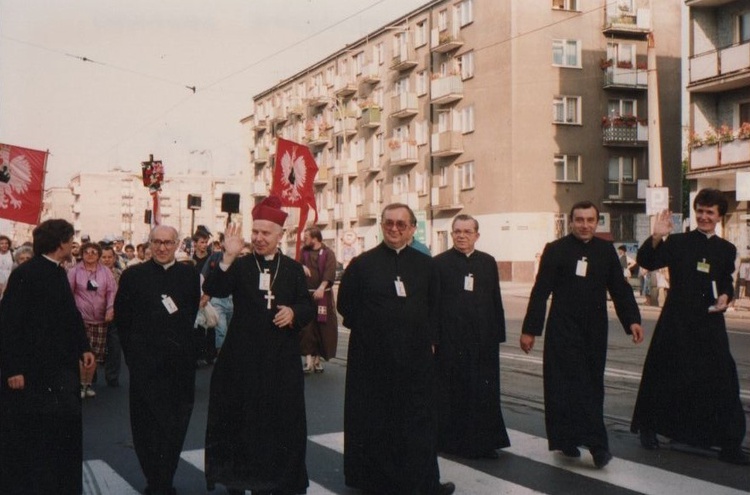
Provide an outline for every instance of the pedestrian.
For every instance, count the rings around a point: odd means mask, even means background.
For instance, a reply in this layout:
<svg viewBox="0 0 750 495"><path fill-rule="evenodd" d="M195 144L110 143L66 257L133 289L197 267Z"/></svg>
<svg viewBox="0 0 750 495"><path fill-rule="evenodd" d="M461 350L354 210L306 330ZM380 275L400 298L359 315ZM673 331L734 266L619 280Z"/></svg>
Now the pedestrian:
<svg viewBox="0 0 750 495"><path fill-rule="evenodd" d="M20 265L27 261L33 257L33 247L29 245L22 245L15 250L14 255L15 264L14 265L14 269L19 265Z"/></svg>
<svg viewBox="0 0 750 495"><path fill-rule="evenodd" d="M208 339L206 346L208 354L208 362L212 363L222 348L234 311L233 299L231 295L227 297L208 297L204 294L201 300L202 306L205 305L204 301L208 301L213 306L216 311L218 318L216 326L207 330L206 335ZM224 234L219 233L219 238L221 247L210 254L207 261L202 268L201 273L204 280L208 277L209 273L218 268L223 256Z"/></svg>
<svg viewBox="0 0 750 495"><path fill-rule="evenodd" d="M116 322L113 320L107 324L107 331L105 361L105 379L108 386L113 387L118 387L121 367L122 355L122 350ZM116 255L113 247L103 247L100 262L105 268L109 269L113 276L115 281L115 290L117 288L122 271L117 265Z"/></svg>
<svg viewBox="0 0 750 495"><path fill-rule="evenodd" d="M345 326L351 329L348 351L344 424L344 468L346 485L373 493L394 495L400 494L448 495L456 489L451 482L441 484L437 460L436 379L433 353L438 342L437 325L437 302L439 289L436 268L431 258L408 245L416 229L416 217L406 204L394 203L385 207L381 215L382 243L351 260L343 275L338 294L338 308Z"/></svg>
<svg viewBox="0 0 750 495"><path fill-rule="evenodd" d="M0 235L0 293L1 293L6 284L14 265L14 257L11 248L11 239L5 235Z"/></svg>
<svg viewBox="0 0 750 495"><path fill-rule="evenodd" d="M147 482L146 495L176 494L173 481L194 403L196 351L192 328L197 314L200 295L199 278L193 267L178 263L175 259L178 237L177 230L168 226L158 226L151 229L149 241L153 254L152 259L128 268L122 274L115 302L116 321L123 351L130 375L130 418L134 447Z"/></svg>
<svg viewBox="0 0 750 495"><path fill-rule="evenodd" d="M240 494L249 489L255 495L265 494L284 495L305 493L308 482L305 460L307 436L303 374L301 369L299 331L314 317L314 309L306 285L302 265L278 251L286 215L277 196L269 196L253 208L252 240L254 252L247 256L238 256L244 244L240 225L229 225L225 233L223 257L219 267L208 274L203 288L205 293L214 297L234 296L234 312L225 341L215 363L210 386L205 453L205 472L208 490L214 490L216 483L224 484L230 494Z"/></svg>
<svg viewBox="0 0 750 495"><path fill-rule="evenodd" d="M439 389L439 440L438 447L440 451L468 458L498 458L497 449L508 447L510 443L502 415L500 399L499 346L506 338L504 311L502 302L497 264L493 256L475 249L475 245L480 236L478 221L469 215L458 215L452 222L453 247L435 257L440 283L440 344L437 355Z"/></svg>
<svg viewBox="0 0 750 495"><path fill-rule="evenodd" d="M620 262L621 267L623 271L623 275L626 280L631 278L633 270L637 265L636 260L635 260L627 254L627 247L624 245L620 245L617 249L618 253L618 257Z"/></svg>
<svg viewBox="0 0 750 495"><path fill-rule="evenodd" d="M657 215L652 236L641 245L637 258L640 265L650 270L668 268L671 288L656 326L644 366L631 426L633 433L640 433L641 446L653 450L659 446L657 433L676 441L705 448L716 446L721 448L719 459L728 463L744 465L750 464L750 460L741 448L746 428L736 365L730 351L724 315L734 294L733 275L737 251L734 245L716 234L716 228L726 213L728 204L723 192L715 189L701 189L693 201L697 229L687 233L673 234L672 212L664 211Z"/></svg>
<svg viewBox="0 0 750 495"><path fill-rule="evenodd" d="M204 266L210 254L208 250L208 245L210 236L206 230L202 229L197 229L192 237L193 245L193 253L192 258L195 262L196 269L198 273L201 273Z"/></svg>
<svg viewBox="0 0 750 495"><path fill-rule="evenodd" d="M301 331L301 351L305 359L304 373L322 373L324 369L320 359L327 361L336 356L338 332L338 323L333 292L336 267L336 257L334 251L322 243L322 235L320 229L316 227L310 227L305 230L303 240L304 246L301 253L301 260L306 278L308 290L311 294L317 309L317 316Z"/></svg>
<svg viewBox="0 0 750 495"><path fill-rule="evenodd" d="M547 320L543 357L545 420L549 450L560 450L567 457L580 457L580 445L589 447L596 468L603 468L612 458L603 416L604 384L608 332L607 291L614 303L619 320L636 345L643 340L643 330L640 324L640 315L632 289L623 277L623 271L612 243L595 237L599 214L598 208L588 200L573 205L570 212L571 234L546 245L541 258L539 272L531 292L520 340L520 348L528 354L533 348L536 336L542 336L547 308L547 299L552 293L552 301Z"/></svg>
<svg viewBox="0 0 750 495"><path fill-rule="evenodd" d="M12 272L0 308L0 367L2 374L0 389L0 492L4 495L76 495L82 493L82 426L79 381L79 361L88 369L95 369L95 358L90 348L81 316L76 306L65 271L59 265L70 256L74 232L73 225L62 219L51 219L41 223L32 231L35 256Z"/></svg>
<svg viewBox="0 0 750 495"><path fill-rule="evenodd" d="M107 326L114 318L114 301L117 290L115 280L110 270L99 262L103 248L98 244L88 242L81 246L82 260L68 271L68 279L78 309L83 319L90 345L98 364L104 364L106 352ZM81 385L80 392L81 398L95 398L96 394L92 386L94 382L96 368L89 370L81 366Z"/></svg>

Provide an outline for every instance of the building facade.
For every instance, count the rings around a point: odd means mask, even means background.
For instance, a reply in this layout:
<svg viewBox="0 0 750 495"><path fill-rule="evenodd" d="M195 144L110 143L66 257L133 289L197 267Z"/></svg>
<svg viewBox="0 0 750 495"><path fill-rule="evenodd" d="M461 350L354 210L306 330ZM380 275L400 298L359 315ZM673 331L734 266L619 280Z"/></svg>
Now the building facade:
<svg viewBox="0 0 750 495"><path fill-rule="evenodd" d="M637 242L648 236L648 220L645 214L645 186L649 184L646 44L649 31L657 37L664 175L650 184L669 186L673 208L679 205L681 164L680 122L680 3L672 2L582 0L510 1L436 0L413 11L255 96L253 114L243 120L251 140L251 196L257 201L268 194L275 160L275 141L278 136L310 146L320 169L315 181L318 222L327 241L345 263L354 254L379 243L379 215L384 205L398 201L410 205L418 215L418 235L436 254L449 248L450 223L455 214L468 213L479 219L482 235L478 247L497 258L503 280L532 280L535 256L550 241L567 233L567 212L575 202L589 198L601 207L603 231L619 242Z"/></svg>
<svg viewBox="0 0 750 495"><path fill-rule="evenodd" d="M748 222L750 218L750 185L747 178L750 171L750 2L743 0L687 0L688 14L688 50L685 68L687 72L688 124L688 176L693 194L703 187L712 187L725 191L730 207L723 226L723 236L735 244L741 257L747 259L750 255L750 239Z"/></svg>

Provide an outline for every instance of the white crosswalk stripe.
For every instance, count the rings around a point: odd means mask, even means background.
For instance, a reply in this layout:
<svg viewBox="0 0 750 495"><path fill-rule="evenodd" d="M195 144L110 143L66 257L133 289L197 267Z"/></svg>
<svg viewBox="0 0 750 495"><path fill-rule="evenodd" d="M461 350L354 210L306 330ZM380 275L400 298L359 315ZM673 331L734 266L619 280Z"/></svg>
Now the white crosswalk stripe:
<svg viewBox="0 0 750 495"><path fill-rule="evenodd" d="M110 494L125 495L138 495L140 492L136 490L129 484L106 463L100 460L91 460L83 462L83 493L86 495L106 495Z"/></svg>

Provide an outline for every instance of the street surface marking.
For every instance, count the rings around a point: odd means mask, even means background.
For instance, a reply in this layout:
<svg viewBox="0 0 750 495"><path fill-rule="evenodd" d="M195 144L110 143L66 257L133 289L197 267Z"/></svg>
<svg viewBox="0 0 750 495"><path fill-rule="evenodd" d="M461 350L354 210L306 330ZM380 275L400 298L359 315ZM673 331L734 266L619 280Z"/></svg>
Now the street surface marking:
<svg viewBox="0 0 750 495"><path fill-rule="evenodd" d="M124 495L137 495L141 494L130 485L104 461L98 460L83 461L83 491L84 495L107 495L111 494Z"/></svg>

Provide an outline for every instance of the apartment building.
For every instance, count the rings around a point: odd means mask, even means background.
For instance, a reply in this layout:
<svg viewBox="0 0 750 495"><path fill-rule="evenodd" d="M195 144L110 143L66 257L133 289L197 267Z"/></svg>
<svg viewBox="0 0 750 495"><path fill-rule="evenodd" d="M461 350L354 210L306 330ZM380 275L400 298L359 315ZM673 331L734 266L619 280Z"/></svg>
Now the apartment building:
<svg viewBox="0 0 750 495"><path fill-rule="evenodd" d="M725 191L730 205L725 221L723 236L735 244L741 257L750 257L750 237L748 233L750 186L747 176L750 171L750 3L746 0L687 0L688 14L688 52L685 67L688 72L687 90L689 111L688 151L689 161L688 177L693 195L701 188L712 187Z"/></svg>
<svg viewBox="0 0 750 495"><path fill-rule="evenodd" d="M547 242L566 234L568 209L579 200L589 199L601 206L601 232L618 242L637 242L648 236L648 220L645 214L645 186L649 185L646 40L652 30L657 40L664 178L651 183L670 187L673 209L679 206L681 163L680 138L680 3L642 0L567 0L525 1L435 0L399 18L255 96L253 114L243 120L251 140L251 195L258 201L268 194L274 164L275 140L278 136L310 146L320 170L315 182L318 222L327 241L345 262L355 253L379 243L378 215L385 204L397 201L410 205L418 215L418 236L436 254L449 248L451 218L463 212L479 219L481 236L478 247L497 258L503 280L532 280L535 256ZM288 240L292 242L296 230L292 227Z"/></svg>
<svg viewBox="0 0 750 495"><path fill-rule="evenodd" d="M147 240L150 228L149 216L153 207L153 201L139 174L121 170L102 173L84 173L74 176L69 183L68 194L73 198L69 201L71 214L68 220L74 224L76 239L86 234L96 241L108 236L122 235L129 242L136 244ZM182 236L190 236L196 225L205 225L213 233L223 232L228 214L222 212L221 203L224 192L234 192L240 181L233 177L214 177L201 173L169 176L165 179L160 196L162 224L175 227ZM195 200L189 206L188 196L199 197L200 208ZM50 204L47 211L58 211L54 205Z"/></svg>

